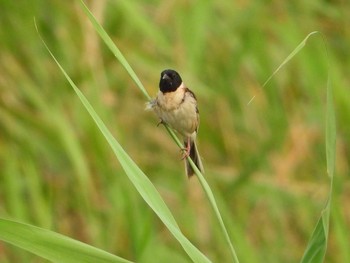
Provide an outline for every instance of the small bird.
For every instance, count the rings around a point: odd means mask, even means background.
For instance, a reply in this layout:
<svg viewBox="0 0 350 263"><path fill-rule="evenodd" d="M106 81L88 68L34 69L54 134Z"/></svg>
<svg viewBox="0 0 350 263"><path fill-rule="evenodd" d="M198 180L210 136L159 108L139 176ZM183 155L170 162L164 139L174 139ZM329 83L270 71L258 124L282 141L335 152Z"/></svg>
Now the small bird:
<svg viewBox="0 0 350 263"><path fill-rule="evenodd" d="M181 135L184 141L184 154L182 159L185 159L185 167L187 176L190 177L195 173L188 161L186 157L190 157L200 171L204 172L203 166L196 145L196 138L199 126L199 113L197 105L197 100L195 95L183 82L179 74L175 70L167 69L161 72L159 87L159 91L157 97L149 102L146 109L152 109L160 119L160 124L167 124Z"/></svg>

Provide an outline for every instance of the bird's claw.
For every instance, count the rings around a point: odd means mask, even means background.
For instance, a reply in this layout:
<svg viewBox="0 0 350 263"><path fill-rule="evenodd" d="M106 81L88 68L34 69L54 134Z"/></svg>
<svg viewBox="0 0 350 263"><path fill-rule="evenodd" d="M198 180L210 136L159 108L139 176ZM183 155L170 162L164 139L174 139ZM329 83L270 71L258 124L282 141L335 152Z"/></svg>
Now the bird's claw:
<svg viewBox="0 0 350 263"><path fill-rule="evenodd" d="M157 127L162 124L164 125L165 123L161 118L159 122L157 125Z"/></svg>
<svg viewBox="0 0 350 263"><path fill-rule="evenodd" d="M182 156L181 160L183 160L190 156L190 148L188 145L186 148L182 148L181 151L183 152L183 156Z"/></svg>

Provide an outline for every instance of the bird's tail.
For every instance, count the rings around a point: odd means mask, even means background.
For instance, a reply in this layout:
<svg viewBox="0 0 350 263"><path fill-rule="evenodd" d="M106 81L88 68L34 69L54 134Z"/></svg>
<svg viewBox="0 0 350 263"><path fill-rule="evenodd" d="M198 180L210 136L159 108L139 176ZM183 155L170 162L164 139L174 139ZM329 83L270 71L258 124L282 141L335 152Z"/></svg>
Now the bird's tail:
<svg viewBox="0 0 350 263"><path fill-rule="evenodd" d="M196 166L201 172L202 173L204 173L204 170L199 153L195 141L192 141L191 139L190 143L191 143L189 156L192 160ZM187 159L186 157L185 163L186 173L189 178L194 175L195 172ZM187 146L187 141L184 142L185 146Z"/></svg>

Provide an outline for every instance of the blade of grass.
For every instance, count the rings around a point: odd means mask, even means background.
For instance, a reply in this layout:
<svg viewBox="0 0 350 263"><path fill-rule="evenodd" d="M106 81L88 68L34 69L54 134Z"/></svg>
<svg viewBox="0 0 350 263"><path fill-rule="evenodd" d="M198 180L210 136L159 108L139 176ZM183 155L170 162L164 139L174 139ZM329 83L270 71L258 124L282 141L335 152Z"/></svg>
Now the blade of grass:
<svg viewBox="0 0 350 263"><path fill-rule="evenodd" d="M82 6L85 12L88 16L94 27L106 44L111 50L115 55L119 61L125 68L141 90L149 100L150 98L143 86L130 66L124 57L105 31L84 3L85 2L81 1ZM229 236L224 224L218 208L213 194L209 186L204 177L196 167L190 158L188 158L192 167L196 170L194 170L198 177L203 188L203 189L207 196L215 214L218 220L223 233L230 249L230 252L232 256L233 262L239 262L232 244L230 240ZM180 141L175 134L169 127L168 125L165 125L166 129L179 147L182 148L183 146Z"/></svg>
<svg viewBox="0 0 350 263"><path fill-rule="evenodd" d="M138 77L119 49L113 42L106 32L98 22L91 12L87 7L83 1L81 0L80 2L82 6L84 11L90 20L96 30L105 43L109 48L115 56L121 63L134 81L142 92L146 97L149 101L151 98L149 95Z"/></svg>
<svg viewBox="0 0 350 263"><path fill-rule="evenodd" d="M330 82L330 80L328 80L327 89L327 102L326 123L326 148L327 168L327 172L330 178L333 179L335 168L335 162L336 154L335 156L336 146L336 124L334 107L333 100L333 93L332 88Z"/></svg>
<svg viewBox="0 0 350 263"><path fill-rule="evenodd" d="M187 157L188 160L191 166L194 170L208 199L210 204L219 223L222 231L229 247L231 255L233 262L239 262L237 255L230 239L228 232L226 228L219 210L214 196L209 185L205 179L205 178L194 163L191 158ZM165 126L167 130L176 143L180 148L183 147L180 141L172 130L167 126Z"/></svg>
<svg viewBox="0 0 350 263"><path fill-rule="evenodd" d="M152 41L157 44L157 48L165 52L170 46L169 39L166 38L165 34L159 34L158 25L151 20L153 19L142 13L145 12L141 9L138 1L119 1L117 2L112 2L115 4L115 8L119 8L123 9L126 15L132 17L132 22L134 26L138 29L140 33L146 36L152 36ZM135 16L135 13L140 14L140 15Z"/></svg>
<svg viewBox="0 0 350 263"><path fill-rule="evenodd" d="M127 175L137 190L146 202L149 205L171 232L194 262L210 262L210 260L191 243L181 232L173 216L163 200L159 193L149 179L124 150L118 142L112 135L101 119L94 110L92 106L85 97L62 67L39 34L40 37L44 45L78 96L84 106L100 130L111 147ZM38 30L36 23L35 22L36 29Z"/></svg>
<svg viewBox="0 0 350 263"><path fill-rule="evenodd" d="M326 251L328 240L328 236L330 212L331 198L333 190L333 177L335 166L335 140L336 136L335 119L332 90L330 82L329 71L328 69L327 90L327 100L326 123L326 150L327 168L327 172L330 178L330 187L328 197L324 208L313 232L303 256L301 260L302 263L313 262L323 262ZM261 87L265 87L270 80L276 75L278 71L290 61L306 44L310 37L316 34L321 34L327 57L328 57L327 45L321 32L313 31L307 35L299 45L294 49L265 82ZM255 96L248 102L248 105L254 100Z"/></svg>
<svg viewBox="0 0 350 263"><path fill-rule="evenodd" d="M312 31L314 32L309 33L297 47L290 53L287 57L277 68L264 83L262 86L263 89L267 84L281 69L283 67L305 46L308 40L312 35L320 33L321 32L316 31ZM247 104L248 105L254 100L255 96L253 96L249 101Z"/></svg>
<svg viewBox="0 0 350 263"><path fill-rule="evenodd" d="M204 191L205 192L213 210L215 215L217 218L226 241L229 247L231 255L233 262L239 263L239 261L234 248L231 241L223 220L216 202L215 198L211 189L209 185L202 174L194 163L191 158L187 157L198 178Z"/></svg>
<svg viewBox="0 0 350 263"><path fill-rule="evenodd" d="M320 32L316 31L312 31L314 32L309 33L299 45L290 53L287 57L278 67L272 74L265 82L262 86L263 87L265 87L268 82L276 75L278 71L290 61L306 44L306 43L311 36Z"/></svg>
<svg viewBox="0 0 350 263"><path fill-rule="evenodd" d="M237 255L230 239L228 232L226 228L219 210L214 196L209 185L205 179L205 178L194 163L191 158L187 157L188 160L191 166L194 170L208 199L210 204L219 223L222 231L229 247L231 255L233 262L239 262ZM167 126L165 126L167 130L176 143L180 148L183 147L180 141L172 130L166 125Z"/></svg>
<svg viewBox="0 0 350 263"><path fill-rule="evenodd" d="M219 209L218 208L214 195L209 185L205 179L205 178L194 163L191 158L187 157L188 160L191 166L195 172L206 195L212 208L217 219L226 241L229 247L231 256L233 261L239 263L239 261L236 253L230 238L227 230L224 223ZM180 141L172 130L166 125L167 126L165 126L167 130L176 143L180 148L183 147Z"/></svg>
<svg viewBox="0 0 350 263"><path fill-rule="evenodd" d="M78 263L82 262L87 263L108 263L117 262L126 263L131 261L118 257L100 249L51 231L33 226L4 219L0 219L0 239L6 242L21 248L53 262Z"/></svg>
<svg viewBox="0 0 350 263"><path fill-rule="evenodd" d="M301 260L301 263L315 263L313 262L319 263L323 262L327 248L329 227L330 211L333 188L333 180L335 168L336 144L336 125L334 108L333 99L332 86L331 86L329 73L328 72L327 89L327 98L326 121L326 136L325 140L326 148L327 173L330 178L330 186L328 198L326 202L325 206L308 243L307 247ZM328 56L326 43L323 37L325 49Z"/></svg>

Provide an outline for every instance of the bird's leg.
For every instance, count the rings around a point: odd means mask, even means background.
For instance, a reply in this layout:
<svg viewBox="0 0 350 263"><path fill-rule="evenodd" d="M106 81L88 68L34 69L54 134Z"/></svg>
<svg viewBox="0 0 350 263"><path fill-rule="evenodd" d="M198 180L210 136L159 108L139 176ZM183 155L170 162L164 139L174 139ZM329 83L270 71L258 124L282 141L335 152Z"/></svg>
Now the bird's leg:
<svg viewBox="0 0 350 263"><path fill-rule="evenodd" d="M191 145L190 137L187 137L187 144L185 148L183 149L182 149L184 153L181 159L182 160L186 158L190 155Z"/></svg>

